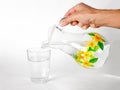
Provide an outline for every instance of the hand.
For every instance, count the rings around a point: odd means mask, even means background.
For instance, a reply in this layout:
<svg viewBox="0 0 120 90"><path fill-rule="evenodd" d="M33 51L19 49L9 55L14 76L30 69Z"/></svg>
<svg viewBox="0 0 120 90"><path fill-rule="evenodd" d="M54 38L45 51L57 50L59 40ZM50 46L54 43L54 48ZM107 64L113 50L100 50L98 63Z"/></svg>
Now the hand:
<svg viewBox="0 0 120 90"><path fill-rule="evenodd" d="M83 3L81 3L77 4L77 5L73 7L69 10L68 11L64 16L64 18L60 21L60 25L63 26L67 26L65 25L71 24L72 26L79 25L77 26L84 28L82 29L86 29L90 27L97 28L101 26L99 24L98 26L95 22L95 14L100 10L91 7Z"/></svg>

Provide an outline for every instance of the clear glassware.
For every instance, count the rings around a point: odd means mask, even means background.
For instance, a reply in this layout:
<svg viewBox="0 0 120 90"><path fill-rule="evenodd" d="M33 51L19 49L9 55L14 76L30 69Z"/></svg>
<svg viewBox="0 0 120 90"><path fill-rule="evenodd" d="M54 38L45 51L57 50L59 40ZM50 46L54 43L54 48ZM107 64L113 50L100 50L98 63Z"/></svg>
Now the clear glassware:
<svg viewBox="0 0 120 90"><path fill-rule="evenodd" d="M27 55L30 66L31 77L30 75L30 77L32 82L41 83L47 82L49 77L50 67L50 62L51 50L48 48L31 48L27 50Z"/></svg>
<svg viewBox="0 0 120 90"><path fill-rule="evenodd" d="M106 60L109 55L110 44L108 42L103 36L96 32L75 33L67 31L62 28L58 26L54 25L49 31L48 36L48 43L46 44L47 46L55 49L59 49L64 52L73 57L76 62L80 65L86 68L95 68L102 67L104 64Z"/></svg>

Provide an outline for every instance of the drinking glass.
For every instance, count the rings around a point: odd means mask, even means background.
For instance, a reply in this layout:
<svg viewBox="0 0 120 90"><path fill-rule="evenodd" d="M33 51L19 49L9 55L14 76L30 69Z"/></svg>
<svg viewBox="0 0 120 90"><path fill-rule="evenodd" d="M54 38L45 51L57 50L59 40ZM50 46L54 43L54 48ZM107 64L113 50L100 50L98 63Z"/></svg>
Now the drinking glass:
<svg viewBox="0 0 120 90"><path fill-rule="evenodd" d="M31 48L27 50L27 55L30 66L31 77L30 75L30 77L32 82L37 82L40 83L38 82L42 83L47 82L49 77L50 67L50 60L51 52L50 48Z"/></svg>

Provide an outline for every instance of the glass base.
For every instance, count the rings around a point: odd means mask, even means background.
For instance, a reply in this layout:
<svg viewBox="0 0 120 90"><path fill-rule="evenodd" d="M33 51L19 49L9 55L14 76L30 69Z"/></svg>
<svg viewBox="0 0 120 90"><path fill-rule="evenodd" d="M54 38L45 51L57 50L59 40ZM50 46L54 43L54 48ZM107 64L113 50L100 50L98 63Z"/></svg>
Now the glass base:
<svg viewBox="0 0 120 90"><path fill-rule="evenodd" d="M41 84L47 83L48 79L49 78L31 78L31 81L35 83L43 83Z"/></svg>

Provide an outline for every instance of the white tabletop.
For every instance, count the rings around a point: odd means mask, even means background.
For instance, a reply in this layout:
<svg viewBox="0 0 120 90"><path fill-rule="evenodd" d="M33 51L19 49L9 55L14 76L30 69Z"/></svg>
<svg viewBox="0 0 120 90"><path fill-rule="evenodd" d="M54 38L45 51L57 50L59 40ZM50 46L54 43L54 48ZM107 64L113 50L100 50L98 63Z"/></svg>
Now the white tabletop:
<svg viewBox="0 0 120 90"><path fill-rule="evenodd" d="M4 58L0 60L0 89L3 90L81 90L79 89L86 90L119 90L120 86L119 87L120 81L120 76L114 73L107 71L106 67L108 63L105 64L104 67L103 67L99 69L87 69L83 68L76 63L72 58L67 55L63 53L58 50L54 50L56 51L52 51L51 62L51 69L50 78L48 82L43 84L38 83L34 83L30 81L29 75L29 71L27 58L23 58L25 59L23 61L21 56L21 58L17 58L17 55L9 57L2 57ZM13 62L9 60L12 59L14 58Z"/></svg>

